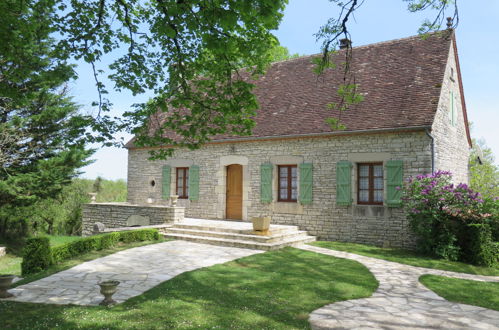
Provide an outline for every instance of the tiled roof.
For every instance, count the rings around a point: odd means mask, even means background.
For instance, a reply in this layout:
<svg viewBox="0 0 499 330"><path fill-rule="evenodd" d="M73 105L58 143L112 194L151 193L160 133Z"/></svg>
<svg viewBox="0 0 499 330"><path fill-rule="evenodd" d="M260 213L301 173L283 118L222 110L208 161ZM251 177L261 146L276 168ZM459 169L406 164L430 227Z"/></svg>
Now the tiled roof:
<svg viewBox="0 0 499 330"><path fill-rule="evenodd" d="M341 123L346 126L345 131L402 128L431 125L436 112L453 33L445 31L423 38L417 36L352 48L351 72L355 75L355 81L358 85L358 92L364 95L365 99L361 103L351 106L349 110L341 113ZM327 104L340 101L336 90L343 80L342 65L338 65L336 69L329 69L319 77L313 72L314 64L310 61L319 55L312 55L275 63L267 71L256 83L255 93L260 104L252 137L272 137L332 132L331 127L324 121L330 117L339 118L339 111L328 109ZM332 60L341 64L345 58L343 49ZM213 140L224 140L242 138L235 136L215 136Z"/></svg>

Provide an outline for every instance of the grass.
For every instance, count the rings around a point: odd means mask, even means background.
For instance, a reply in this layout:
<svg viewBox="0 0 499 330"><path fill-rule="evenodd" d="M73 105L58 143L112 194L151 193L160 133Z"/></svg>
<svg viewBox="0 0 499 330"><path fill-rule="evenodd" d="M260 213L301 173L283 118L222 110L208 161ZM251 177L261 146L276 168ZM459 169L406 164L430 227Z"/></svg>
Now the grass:
<svg viewBox="0 0 499 330"><path fill-rule="evenodd" d="M55 327L66 329L82 328L89 329L166 329L170 328L187 329L302 329L310 327L307 320L310 312L331 302L371 296L378 284L373 275L361 264L351 260L341 259L292 248L286 248L281 250L254 255L223 264L184 273L151 289L145 293L112 308L96 306L48 305L0 301L0 323L5 328L15 327L19 329L47 329Z"/></svg>
<svg viewBox="0 0 499 330"><path fill-rule="evenodd" d="M163 242L165 241L161 239L157 241L149 241L126 243L121 243L116 247L98 251L93 251L52 266L48 269L42 272L28 276L14 285L15 286L27 283L47 276L52 274L75 266L81 263L112 254L116 252L131 248ZM7 254L6 256L0 258L0 274L12 274L20 276L21 274L21 267L22 257L11 254ZM63 237L50 236L51 245L55 246L60 245L79 238L78 236L61 236Z"/></svg>
<svg viewBox="0 0 499 330"><path fill-rule="evenodd" d="M499 282L484 282L452 278L433 275L424 275L419 278L420 282L440 296L450 301L492 309L499 311Z"/></svg>
<svg viewBox="0 0 499 330"><path fill-rule="evenodd" d="M65 244L70 242L75 241L81 238L81 236L61 236L51 235L47 235L47 236L50 240L50 245L53 246L57 246Z"/></svg>
<svg viewBox="0 0 499 330"><path fill-rule="evenodd" d="M436 269L465 273L482 275L495 276L499 275L499 268L496 266L495 268L481 267L460 262L450 261L442 259L437 259L422 255L412 251L408 250L392 248L384 248L367 245L351 243L318 241L318 242L309 243L319 247L348 252L370 257L396 262L413 266Z"/></svg>
<svg viewBox="0 0 499 330"><path fill-rule="evenodd" d="M20 276L21 274L22 250L22 245L17 242L11 242L11 244L6 243L5 246L8 246L8 253L4 257L0 257L0 274L12 274ZM52 246L56 246L64 244L82 238L79 236L66 236L46 235L50 238L50 243Z"/></svg>

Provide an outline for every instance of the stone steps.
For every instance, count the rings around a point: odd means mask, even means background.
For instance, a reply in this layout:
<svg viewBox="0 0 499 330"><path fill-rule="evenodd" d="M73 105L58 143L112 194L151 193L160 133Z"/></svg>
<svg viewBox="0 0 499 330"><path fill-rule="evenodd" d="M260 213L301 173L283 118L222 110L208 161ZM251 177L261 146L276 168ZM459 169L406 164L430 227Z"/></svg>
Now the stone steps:
<svg viewBox="0 0 499 330"><path fill-rule="evenodd" d="M262 250L275 250L287 246L292 246L315 241L315 237L307 235L306 231L300 231L297 226L271 225L268 235L256 235L253 231L252 224L248 222L193 219L185 218L182 222L173 224L173 226L160 229L164 237L207 244Z"/></svg>
<svg viewBox="0 0 499 330"><path fill-rule="evenodd" d="M165 232L172 235L181 235L200 236L205 237L220 238L232 240L239 240L252 242L267 243L271 243L278 242L284 239L289 238L289 239L294 238L298 239L307 236L307 232L298 230L292 231L288 230L284 231L278 231L276 234L273 230L270 235L271 236L266 236L250 234L223 232L208 230L191 229L177 228L175 226L166 229Z"/></svg>
<svg viewBox="0 0 499 330"><path fill-rule="evenodd" d="M276 250L288 246L293 246L305 243L308 243L316 240L316 238L312 236L305 236L298 239L294 238L289 239L289 238L276 242L268 243L255 242L243 240L229 239L210 237L199 236L183 234L172 234L168 233L163 235L166 238L172 238L180 240L190 241L199 243L215 245L220 246L225 246L242 248L262 250L270 251L271 250Z"/></svg>

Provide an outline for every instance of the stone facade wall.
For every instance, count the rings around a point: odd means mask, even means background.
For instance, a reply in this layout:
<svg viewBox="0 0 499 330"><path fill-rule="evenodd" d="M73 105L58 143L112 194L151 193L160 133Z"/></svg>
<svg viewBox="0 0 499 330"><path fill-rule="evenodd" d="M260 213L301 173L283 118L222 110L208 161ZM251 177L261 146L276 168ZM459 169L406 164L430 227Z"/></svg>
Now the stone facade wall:
<svg viewBox="0 0 499 330"><path fill-rule="evenodd" d="M92 203L83 205L82 227L82 236L92 235L94 222L98 222L102 223L108 228L113 228L126 227L132 225L158 225L183 221L185 208L181 207L171 207L156 205L133 205L125 203Z"/></svg>
<svg viewBox="0 0 499 330"><path fill-rule="evenodd" d="M435 170L443 170L450 171L453 175L453 179L455 183L463 182L468 184L468 161L470 153L470 147L467 140L465 121L461 99L461 92L459 86L459 79L455 57L454 45L451 44L448 61L446 66L438 108L434 121L431 132L435 139ZM455 107L457 111L457 121L455 125L452 124L449 115L451 104L450 96L452 91L455 96Z"/></svg>
<svg viewBox="0 0 499 330"><path fill-rule="evenodd" d="M273 223L296 225L321 239L407 247L413 246L414 241L409 232L408 223L402 209L382 206L371 206L357 205L356 196L356 164L364 162L385 162L389 160L402 160L404 164L404 178L431 171L430 140L423 131L409 132L341 136L233 143L211 143L196 151L177 150L172 158L162 161L148 161L148 150L140 149L130 149L128 165L128 197L130 203L142 204L149 198L160 204L166 202L161 200L161 170L163 165L172 165L171 178L171 192L175 192L175 166L181 167L187 164L200 165L199 201L179 200L179 205L186 207L186 216L210 219L225 219L225 188L226 166L232 164L243 164L243 220L249 221L251 217L271 215ZM269 162L275 165L309 163L313 163L313 202L309 205L303 205L299 203L277 202L277 166L274 166L273 181L273 202L269 204L260 203L260 164ZM354 165L352 172L352 206L336 206L336 162L349 159Z"/></svg>

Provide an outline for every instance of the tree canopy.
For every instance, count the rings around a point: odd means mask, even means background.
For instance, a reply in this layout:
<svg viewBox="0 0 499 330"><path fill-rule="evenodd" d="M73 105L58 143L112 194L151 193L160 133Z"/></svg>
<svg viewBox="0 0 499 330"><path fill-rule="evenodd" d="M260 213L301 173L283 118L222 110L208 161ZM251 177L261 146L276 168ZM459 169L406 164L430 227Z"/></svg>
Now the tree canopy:
<svg viewBox="0 0 499 330"><path fill-rule="evenodd" d="M245 77L262 74L276 55L270 51L278 42L271 32L279 27L287 0L268 1L264 0L153 0L146 2L138 0L7 0L2 3L11 12L22 6L31 9L45 7L48 19L43 20L47 34L57 39L51 50L51 56L59 60L82 60L91 64L97 87L99 112L91 126L99 132L97 139L108 142L113 132L126 128L136 134L135 145L177 145L197 148L216 134L230 134L249 135L254 124L252 117L259 106L252 92L253 85ZM323 60L318 66L327 67L329 55L336 50L341 36L350 37L348 30L349 17L365 2L356 0L330 0L333 7L338 6L337 16L329 20L317 33L316 38L323 41ZM151 89L156 97L125 112L125 121L112 118L106 113L112 104L106 99L107 87L101 81L104 74L108 75L118 91L126 89L137 95ZM424 31L439 29L445 13L455 2L447 0L406 0L410 11L437 10L437 19L423 23ZM155 134L150 134L150 117L162 111L161 121L155 122ZM104 71L98 69L102 60L111 58L115 60ZM10 39L9 47L23 49L22 40ZM164 131L174 131L178 139L165 138ZM343 90L355 92L347 79ZM31 29L25 20L15 24L24 24L22 29ZM156 156L165 156L169 153L165 150ZM345 98L356 99L348 94Z"/></svg>
<svg viewBox="0 0 499 330"><path fill-rule="evenodd" d="M32 205L41 199L54 197L78 174L77 169L89 163L86 159L93 153L85 148L86 138L86 127L92 122L93 118L79 114L79 108L67 94L66 82L75 77L73 67L63 58L59 57L55 50L55 40L50 37L53 32L51 21L53 9L43 1L30 3L12 0L0 1L0 11L3 15L0 24L0 121L0 233L4 234L10 211L17 214L16 208Z"/></svg>

